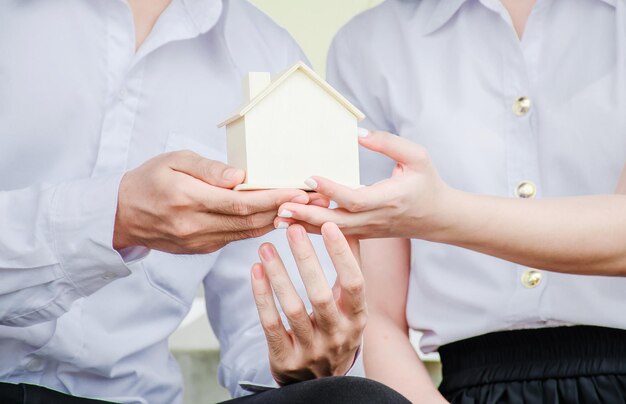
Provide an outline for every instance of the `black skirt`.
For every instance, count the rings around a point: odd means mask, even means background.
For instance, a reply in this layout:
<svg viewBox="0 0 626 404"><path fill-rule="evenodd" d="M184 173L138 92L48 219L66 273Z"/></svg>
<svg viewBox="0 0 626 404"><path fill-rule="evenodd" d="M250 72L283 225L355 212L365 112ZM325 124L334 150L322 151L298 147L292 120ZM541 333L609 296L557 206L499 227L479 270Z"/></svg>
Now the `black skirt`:
<svg viewBox="0 0 626 404"><path fill-rule="evenodd" d="M454 404L528 403L539 404L607 403L612 404L626 403L626 330L586 326L566 327L509 331L493 333L442 346L439 350L442 362L443 380L439 389L446 399Z"/></svg>

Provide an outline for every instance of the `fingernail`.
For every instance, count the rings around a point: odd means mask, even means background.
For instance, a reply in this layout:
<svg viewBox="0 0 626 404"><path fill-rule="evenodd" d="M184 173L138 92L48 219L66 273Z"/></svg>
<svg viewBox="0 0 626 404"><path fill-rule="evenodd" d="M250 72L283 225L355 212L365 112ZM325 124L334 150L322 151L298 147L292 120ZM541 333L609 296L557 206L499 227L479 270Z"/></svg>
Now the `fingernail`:
<svg viewBox="0 0 626 404"><path fill-rule="evenodd" d="M263 245L260 250L261 255L264 260L269 261L273 259L275 255L274 250L271 246L267 245Z"/></svg>
<svg viewBox="0 0 626 404"><path fill-rule="evenodd" d="M294 203L307 204L309 201L309 197L306 195L299 195L290 201Z"/></svg>
<svg viewBox="0 0 626 404"><path fill-rule="evenodd" d="M290 225L286 222L281 222L283 221L277 223L279 224L276 225L276 229L287 229L289 226Z"/></svg>
<svg viewBox="0 0 626 404"><path fill-rule="evenodd" d="M359 137L362 138L366 138L370 133L370 131L369 130L365 128L359 127L357 132Z"/></svg>
<svg viewBox="0 0 626 404"><path fill-rule="evenodd" d="M263 267L259 264L255 264L252 269L253 277L257 280L262 280L264 277L264 272Z"/></svg>
<svg viewBox="0 0 626 404"><path fill-rule="evenodd" d="M290 226L288 233L289 237L294 241L299 241L303 240L305 236L305 232L303 228L300 226Z"/></svg>
<svg viewBox="0 0 626 404"><path fill-rule="evenodd" d="M283 218L292 218L294 213L288 210L283 210L279 212L278 217Z"/></svg>
<svg viewBox="0 0 626 404"><path fill-rule="evenodd" d="M331 224L329 223L322 226L322 232L323 236L332 241L338 240L340 238L341 234L339 229L335 224Z"/></svg>
<svg viewBox="0 0 626 404"><path fill-rule="evenodd" d="M309 187L314 190L317 189L318 185L318 184L314 179L310 178L304 181L304 183Z"/></svg>
<svg viewBox="0 0 626 404"><path fill-rule="evenodd" d="M239 169L233 168L227 168L223 173L223 179L228 180L232 180L240 171Z"/></svg>

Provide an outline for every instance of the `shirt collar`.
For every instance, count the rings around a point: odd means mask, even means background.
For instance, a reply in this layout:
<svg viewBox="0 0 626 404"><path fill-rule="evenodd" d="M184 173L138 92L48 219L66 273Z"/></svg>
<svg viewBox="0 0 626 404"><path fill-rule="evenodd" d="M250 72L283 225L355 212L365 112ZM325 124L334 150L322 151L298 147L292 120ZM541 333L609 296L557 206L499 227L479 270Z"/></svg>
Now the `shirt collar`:
<svg viewBox="0 0 626 404"><path fill-rule="evenodd" d="M428 35L438 30L454 16L464 3L469 0L427 0L432 6L425 11L421 32L424 35ZM618 0L600 0L615 7Z"/></svg>
<svg viewBox="0 0 626 404"><path fill-rule="evenodd" d="M424 35L431 34L440 28L453 17L460 8L467 0L431 0L423 2L431 4L430 10L425 10L421 32Z"/></svg>
<svg viewBox="0 0 626 404"><path fill-rule="evenodd" d="M222 0L183 0L183 2L190 18L200 33L204 33L210 30L217 22L222 14L223 4Z"/></svg>

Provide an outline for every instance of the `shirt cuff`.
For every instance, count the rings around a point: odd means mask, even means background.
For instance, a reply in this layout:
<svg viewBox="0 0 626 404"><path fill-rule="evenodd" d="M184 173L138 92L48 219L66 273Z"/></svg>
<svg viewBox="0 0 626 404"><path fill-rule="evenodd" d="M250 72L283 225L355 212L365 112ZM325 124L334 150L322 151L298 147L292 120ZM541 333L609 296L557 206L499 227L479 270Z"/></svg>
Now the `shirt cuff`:
<svg viewBox="0 0 626 404"><path fill-rule="evenodd" d="M129 265L147 256L149 250L138 247L126 249L121 254L112 247L115 220L117 209L119 186L123 173L111 176L81 180L65 183L59 186L55 193L53 201L50 227L54 247L64 274L72 283L80 295L88 296L114 280L131 274Z"/></svg>
<svg viewBox="0 0 626 404"><path fill-rule="evenodd" d="M239 381L238 384L240 388L248 392L256 394L275 389L280 387L275 381L271 384L264 384L256 383L249 381Z"/></svg>
<svg viewBox="0 0 626 404"><path fill-rule="evenodd" d="M361 344L357 350L355 354L354 361L350 369L346 372L345 376L352 376L365 377L364 367L363 362L363 357L362 353L363 349L363 338Z"/></svg>

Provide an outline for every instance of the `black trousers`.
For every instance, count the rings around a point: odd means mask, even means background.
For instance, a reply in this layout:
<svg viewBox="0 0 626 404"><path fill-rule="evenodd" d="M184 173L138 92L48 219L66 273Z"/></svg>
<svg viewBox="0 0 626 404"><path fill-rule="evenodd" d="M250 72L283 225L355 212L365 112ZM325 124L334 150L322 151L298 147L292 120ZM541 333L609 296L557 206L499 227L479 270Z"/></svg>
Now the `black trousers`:
<svg viewBox="0 0 626 404"><path fill-rule="evenodd" d="M446 399L454 404L523 404L561 404L598 403L617 404L626 403L626 330L584 326L498 332L473 338L442 346L439 351L442 359L443 380L439 389Z"/></svg>
<svg viewBox="0 0 626 404"><path fill-rule="evenodd" d="M408 400L394 390L380 383L364 378L343 376L345 377L330 377L301 382L249 396L242 397L224 402L223 404L328 404L374 403L389 404L411 404Z"/></svg>
<svg viewBox="0 0 626 404"><path fill-rule="evenodd" d="M393 390L379 383L367 379L351 377L331 377L299 383L257 394L228 401L229 404L271 404L292 403L306 404L310 403L337 404L364 403L406 404L410 402ZM24 384L16 384L0 383L0 404L107 404L103 401L71 396L39 386Z"/></svg>
<svg viewBox="0 0 626 404"><path fill-rule="evenodd" d="M0 383L0 404L110 404L110 402L72 396L68 395L40 386L28 384L20 384Z"/></svg>

